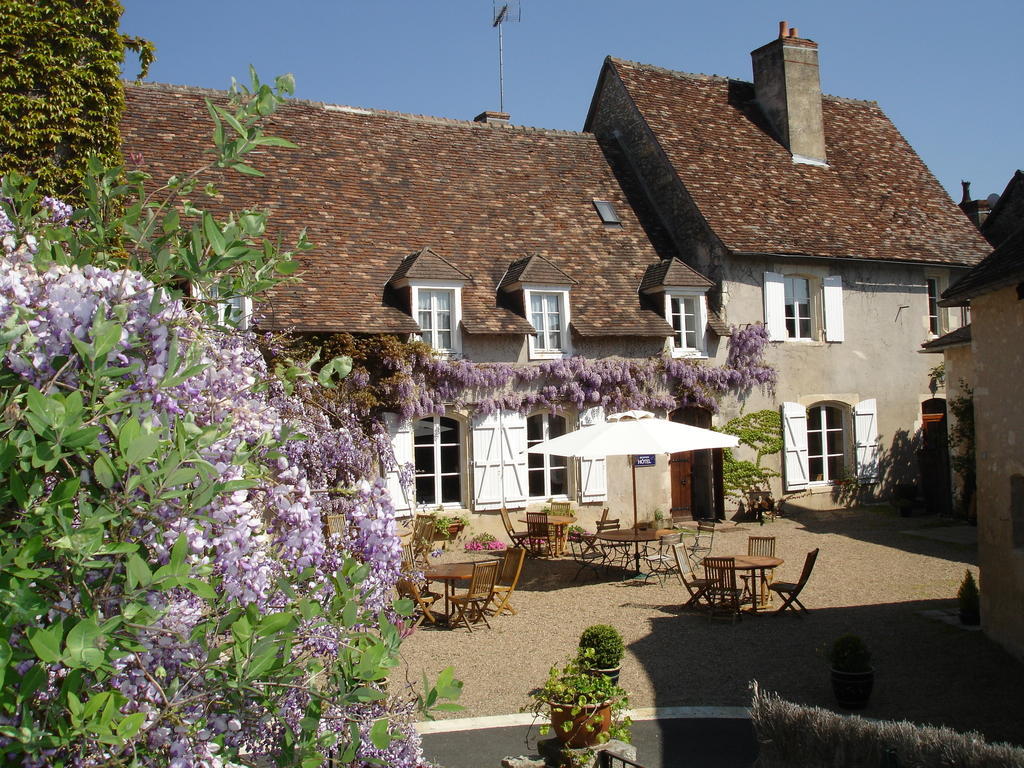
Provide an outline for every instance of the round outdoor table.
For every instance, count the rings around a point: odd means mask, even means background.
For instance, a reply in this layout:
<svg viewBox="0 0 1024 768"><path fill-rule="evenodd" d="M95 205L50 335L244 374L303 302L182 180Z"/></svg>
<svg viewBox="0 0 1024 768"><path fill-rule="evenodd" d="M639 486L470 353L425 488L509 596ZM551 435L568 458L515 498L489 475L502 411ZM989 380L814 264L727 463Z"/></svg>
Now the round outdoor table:
<svg viewBox="0 0 1024 768"><path fill-rule="evenodd" d="M561 556L564 552L566 540L567 527L576 522L576 518L572 516L548 515L547 520L548 524L555 527L556 550L555 554ZM529 522L525 517L521 517L518 522L525 523Z"/></svg>
<svg viewBox="0 0 1024 768"><path fill-rule="evenodd" d="M756 576L759 586L758 595L751 594L752 612L758 612L759 608L765 606L767 601L768 584L766 572L780 566L784 563L783 559L771 556L735 555L733 571L750 571L752 579Z"/></svg>
<svg viewBox="0 0 1024 768"><path fill-rule="evenodd" d="M640 560L639 543L658 541L662 535L668 535L678 532L671 529L642 529L627 528L623 529L616 529L597 533L596 538L601 540L619 543L633 542L634 546L634 554L637 574L641 573L639 564Z"/></svg>
<svg viewBox="0 0 1024 768"><path fill-rule="evenodd" d="M450 621L450 610L449 601L455 581L470 579L473 573L474 562L458 562L454 563L437 564L426 571L424 576L430 581L439 581L444 583L444 608L446 621Z"/></svg>

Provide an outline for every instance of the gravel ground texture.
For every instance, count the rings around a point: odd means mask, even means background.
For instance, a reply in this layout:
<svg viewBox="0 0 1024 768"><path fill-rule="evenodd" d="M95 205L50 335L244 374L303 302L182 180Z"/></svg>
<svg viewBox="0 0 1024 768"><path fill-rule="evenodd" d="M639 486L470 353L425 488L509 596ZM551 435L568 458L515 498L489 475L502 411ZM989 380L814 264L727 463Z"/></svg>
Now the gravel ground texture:
<svg viewBox="0 0 1024 768"><path fill-rule="evenodd" d="M934 610L956 611L955 595L966 568L976 573L976 547L913 536L910 532L953 524L933 517L900 518L887 507L863 507L835 512L807 512L766 523L722 524L714 536L713 555L745 554L748 535L775 535L777 555L786 561L774 574L777 581L797 581L807 552L820 547L819 559L800 600L812 611L802 618L792 613L747 615L735 623L680 609L688 596L677 580L624 580L617 571L601 577L586 571L574 580L577 567L570 558L527 559L513 602L518 614L490 618L491 630L421 626L402 643L403 672L413 684L452 665L465 685L459 702L466 709L444 716L465 717L516 713L529 703L528 691L544 682L550 667L572 655L584 627L605 622L618 628L627 644L620 683L629 693L631 706L748 706L751 680L791 701L838 710L831 694L828 665L821 650L846 631L861 635L872 649L876 678L871 703L860 713L869 718L894 719L980 731L988 740L1024 744L1024 666L982 634L925 614ZM487 553L467 553L455 542L437 561L446 562L487 559Z"/></svg>

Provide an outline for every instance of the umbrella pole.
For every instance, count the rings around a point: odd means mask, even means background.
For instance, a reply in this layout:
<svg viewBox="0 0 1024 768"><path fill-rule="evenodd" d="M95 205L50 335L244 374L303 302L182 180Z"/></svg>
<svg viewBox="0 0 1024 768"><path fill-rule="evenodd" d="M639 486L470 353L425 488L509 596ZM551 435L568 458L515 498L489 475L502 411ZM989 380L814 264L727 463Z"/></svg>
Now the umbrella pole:
<svg viewBox="0 0 1024 768"><path fill-rule="evenodd" d="M635 538L638 524L637 501L636 476L635 472L636 466L634 457L631 455L629 459L631 466L632 480L633 502L634 523L633 528ZM634 539L634 547L635 565L638 576L640 571L639 540Z"/></svg>

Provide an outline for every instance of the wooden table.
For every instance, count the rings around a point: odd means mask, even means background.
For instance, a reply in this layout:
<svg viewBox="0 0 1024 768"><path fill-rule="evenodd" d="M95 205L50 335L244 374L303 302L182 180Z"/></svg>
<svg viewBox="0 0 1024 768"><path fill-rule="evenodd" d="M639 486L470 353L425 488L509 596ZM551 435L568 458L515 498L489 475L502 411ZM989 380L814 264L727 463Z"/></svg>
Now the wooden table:
<svg viewBox="0 0 1024 768"><path fill-rule="evenodd" d="M751 593L751 611L756 613L759 609L767 604L768 592L768 583L766 571L780 566L785 562L781 558L770 556L735 555L733 571L749 571L752 579L757 577L759 586L757 597Z"/></svg>
<svg viewBox="0 0 1024 768"><path fill-rule="evenodd" d="M634 546L634 554L637 574L641 573L639 564L640 560L639 547L639 542L650 542L657 541L664 535L669 535L677 532L671 529L645 529L623 528L596 533L596 538L605 541L620 543L632 542Z"/></svg>
<svg viewBox="0 0 1024 768"><path fill-rule="evenodd" d="M564 554L567 537L567 530L568 526L577 522L576 518L572 516L548 515L546 520L548 524L555 527L556 557ZM518 522L525 523L529 522L525 517L521 517Z"/></svg>
<svg viewBox="0 0 1024 768"><path fill-rule="evenodd" d="M474 562L457 562L455 563L437 564L426 571L425 576L428 581L439 581L444 583L444 609L446 621L450 622L451 617L450 606L450 599L455 581L471 579L473 572Z"/></svg>

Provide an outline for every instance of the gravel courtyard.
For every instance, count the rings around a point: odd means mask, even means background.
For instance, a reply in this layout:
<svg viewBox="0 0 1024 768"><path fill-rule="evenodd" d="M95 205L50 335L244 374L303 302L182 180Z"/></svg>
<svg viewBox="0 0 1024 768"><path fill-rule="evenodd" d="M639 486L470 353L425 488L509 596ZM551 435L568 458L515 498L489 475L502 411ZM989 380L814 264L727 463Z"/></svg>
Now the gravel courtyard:
<svg viewBox="0 0 1024 768"><path fill-rule="evenodd" d="M812 612L802 619L793 614L747 616L735 623L679 610L687 595L677 580L621 581L615 574L600 580L587 571L573 582L576 566L568 559L527 561L513 602L519 614L491 619L491 631L422 627L403 643L404 671L414 683L451 665L465 685L460 703L466 708L451 718L516 713L529 702L528 691L543 682L551 665L562 662L574 649L581 630L593 623L612 623L623 634L627 647L621 679L633 707L718 705L743 706L749 703L748 682L753 680L795 702L834 708L827 666L819 650L845 631L862 635L872 650L876 675L875 690L864 716L979 730L990 740L1024 744L1024 666L979 633L927 616L922 612L956 609L954 595L967 567L976 573L976 547L915 536L911 532L949 524L932 518L901 518L884 507L802 514L799 518L780 518L762 527L753 522L720 529L714 537L713 555L745 554L748 534L777 536L777 555L785 560L775 580L796 581L808 550L822 549L812 576L800 599ZM481 553L466 553L453 544L439 561L486 559Z"/></svg>

